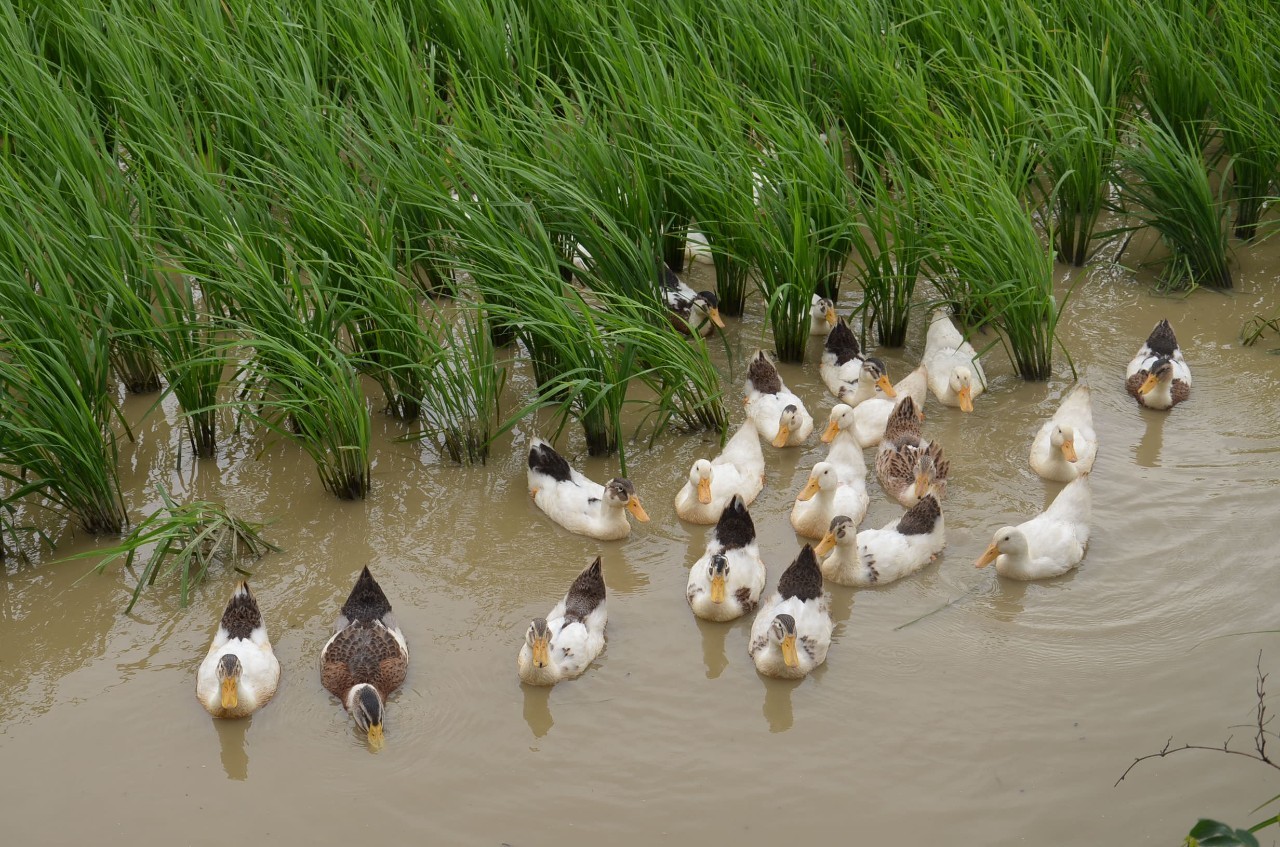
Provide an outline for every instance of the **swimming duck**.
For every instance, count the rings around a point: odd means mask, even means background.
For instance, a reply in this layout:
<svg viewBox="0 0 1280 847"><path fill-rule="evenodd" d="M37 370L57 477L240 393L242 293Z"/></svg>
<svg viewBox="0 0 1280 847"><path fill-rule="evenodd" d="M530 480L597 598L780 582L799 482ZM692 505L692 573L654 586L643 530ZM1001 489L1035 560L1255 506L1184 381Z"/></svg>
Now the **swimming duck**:
<svg viewBox="0 0 1280 847"><path fill-rule="evenodd" d="M754 525L742 497L736 494L724 510L707 544L705 554L694 563L689 575L686 596L692 610L697 617L713 621L729 621L755 610L766 581L766 568L760 557Z"/></svg>
<svg viewBox="0 0 1280 847"><path fill-rule="evenodd" d="M323 647L321 655L322 685L341 700L374 749L380 748L384 740L384 701L405 681L409 660L407 645L385 594L366 566L362 570L334 625L335 633Z"/></svg>
<svg viewBox="0 0 1280 847"><path fill-rule="evenodd" d="M824 578L843 585L862 587L887 584L914 573L933 561L945 545L945 524L938 499L932 492L928 492L899 518L878 529L868 529L857 533L857 526L848 516L836 516L815 552L820 557L835 549L820 565Z"/></svg>
<svg viewBox="0 0 1280 847"><path fill-rule="evenodd" d="M839 481L846 484L855 485L861 484L865 488L867 470L862 448L858 444L851 427L853 409L844 404L836 404L829 414L828 423L821 440L829 445L828 452L824 460L836 468ZM841 421L850 421L850 428L841 428Z"/></svg>
<svg viewBox="0 0 1280 847"><path fill-rule="evenodd" d="M774 365L763 351L758 351L749 363L745 404L747 416L755 422L760 434L775 447L797 446L803 443L813 431L813 420L801 400L784 385Z"/></svg>
<svg viewBox="0 0 1280 847"><path fill-rule="evenodd" d="M833 626L829 610L829 598L823 591L823 577L812 547L806 544L779 580L777 591L765 600L752 624L749 652L759 672L766 676L789 679L800 679L824 662L830 645Z"/></svg>
<svg viewBox="0 0 1280 847"><path fill-rule="evenodd" d="M922 361L928 369L929 388L937 399L945 405L957 407L966 412L973 412L973 400L985 390L985 377L973 346L967 342L948 317L940 312L933 312L926 338L926 347Z"/></svg>
<svg viewBox="0 0 1280 847"><path fill-rule="evenodd" d="M913 399L918 414L923 416L923 406L927 390L927 370L922 364L895 385L895 400L884 397L874 397L861 402L856 408L843 403L833 408L827 429L823 435L823 440L830 442L841 431L849 431L861 449L878 445L882 439L890 416L900 399L899 394L909 396Z"/></svg>
<svg viewBox="0 0 1280 847"><path fill-rule="evenodd" d="M837 323L837 316L834 304L831 299L821 297L817 294L813 294L811 300L811 307L810 311L811 319L810 335L820 335L828 333Z"/></svg>
<svg viewBox="0 0 1280 847"><path fill-rule="evenodd" d="M613 540L627 537L632 529L623 510L630 511L641 523L649 520L630 481L621 477L610 479L604 486L592 481L576 470L546 442L534 437L528 453L528 485L535 504L554 521L572 532L603 540Z"/></svg>
<svg viewBox="0 0 1280 847"><path fill-rule="evenodd" d="M996 532L992 542L975 564L979 569L995 562L996 571L1002 576L1022 580L1033 580L1058 576L1070 570L1082 560L1088 543L1091 502L1087 472L1081 474L1061 490L1048 509L1036 517L1017 526L1006 526Z"/></svg>
<svg viewBox="0 0 1280 847"><path fill-rule="evenodd" d="M725 325L719 313L717 296L714 292L706 291L696 292L664 263L663 268L663 297L671 316L671 322L680 331L686 334L708 336L713 332L715 327L724 328Z"/></svg>
<svg viewBox="0 0 1280 847"><path fill-rule="evenodd" d="M887 368L882 360L872 357L863 357L857 339L841 317L826 339L819 367L820 375L831 393L849 406L854 406L881 393L891 398L897 395L887 377Z"/></svg>
<svg viewBox="0 0 1280 847"><path fill-rule="evenodd" d="M803 536L816 539L823 538L832 519L838 515L846 515L859 524L865 515L869 501L864 480L859 479L851 483L840 480L836 467L825 461L815 463L806 485L797 497L791 513L791 523L796 532Z"/></svg>
<svg viewBox="0 0 1280 847"><path fill-rule="evenodd" d="M1144 407L1157 410L1166 410L1187 399L1191 389L1191 375L1173 331L1167 320L1162 320L1156 325L1145 343L1128 365L1126 372L1126 390Z"/></svg>
<svg viewBox="0 0 1280 847"><path fill-rule="evenodd" d="M537 618L532 621L518 656L518 674L523 682L533 685L552 685L561 680L574 678L582 674L604 647L607 618L606 591L601 565L601 559L598 555L593 562L576 577L565 596L550 612L546 618Z"/></svg>
<svg viewBox="0 0 1280 847"><path fill-rule="evenodd" d="M684 250L685 257L703 264L714 264L714 257L705 234L698 230L690 228L687 232Z"/></svg>
<svg viewBox="0 0 1280 847"><path fill-rule="evenodd" d="M221 718L238 718L248 716L265 705L276 692L280 676L280 665L274 654L259 608L245 581L237 584L220 620L220 624L206 656L198 669L196 690L199 701L211 715Z"/></svg>
<svg viewBox="0 0 1280 847"><path fill-rule="evenodd" d="M1089 472L1093 465L1097 448L1097 438L1094 430L1090 392L1087 384L1081 383L1064 399L1051 419L1042 425L1034 438L1029 459L1032 469L1044 479L1059 482L1070 482L1080 474Z"/></svg>
<svg viewBox="0 0 1280 847"><path fill-rule="evenodd" d="M913 507L931 486L936 496L940 498L945 494L949 463L943 456L940 445L923 440L919 416L911 397L906 396L896 406L887 423L884 437L878 447L875 462L876 477L885 493L905 507Z"/></svg>
<svg viewBox="0 0 1280 847"><path fill-rule="evenodd" d="M748 419L726 444L721 454L711 461L700 459L693 463L687 482L675 497L675 509L680 519L699 524L712 524L718 519L726 504L735 496L740 496L746 504L750 504L763 488L764 459L755 422Z"/></svg>

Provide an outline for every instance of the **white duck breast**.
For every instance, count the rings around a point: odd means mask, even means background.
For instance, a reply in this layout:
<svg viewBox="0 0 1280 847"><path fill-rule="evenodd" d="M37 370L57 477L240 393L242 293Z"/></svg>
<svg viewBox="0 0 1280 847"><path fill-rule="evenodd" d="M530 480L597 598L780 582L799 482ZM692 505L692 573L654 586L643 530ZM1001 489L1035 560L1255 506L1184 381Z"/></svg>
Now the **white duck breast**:
<svg viewBox="0 0 1280 847"><path fill-rule="evenodd" d="M213 717L236 718L248 716L266 704L276 692L280 676L280 665L273 652L259 608L246 583L242 580L236 587L225 609L218 629L197 674L197 699Z"/></svg>
<svg viewBox="0 0 1280 847"><path fill-rule="evenodd" d="M518 674L523 682L533 685L549 685L581 675L604 648L607 619L606 592L601 566L601 560L598 556L591 565L579 574L564 597L545 618L536 619L531 623L518 656Z"/></svg>
<svg viewBox="0 0 1280 847"><path fill-rule="evenodd" d="M815 465L805 486L797 497L791 513L791 523L796 532L805 537L819 539L824 536L833 518L840 515L849 516L857 525L865 516L869 500L863 479L849 484L840 480L836 467L825 461Z"/></svg>
<svg viewBox="0 0 1280 847"><path fill-rule="evenodd" d="M1072 569L1082 560L1088 543L1091 506L1088 474L1082 474L1063 488L1048 509L1033 519L1018 525L1004 527L996 532L992 542L975 564L980 568L995 562L996 571L1002 576L1022 580L1033 580L1058 576Z"/></svg>
<svg viewBox="0 0 1280 847"><path fill-rule="evenodd" d="M741 497L734 497L724 510L703 554L691 568L685 597L696 617L714 621L733 620L756 609L766 581L766 568L760 557L753 522Z"/></svg>
<svg viewBox="0 0 1280 847"><path fill-rule="evenodd" d="M898 401L879 397L867 400L853 409L853 430L856 441L863 448L877 446L882 439L890 416ZM923 363L896 384L895 397L908 396L912 398L918 411L923 414L924 404L928 389L928 371Z"/></svg>
<svg viewBox="0 0 1280 847"><path fill-rule="evenodd" d="M711 524L716 522L728 502L735 496L741 496L746 504L752 503L763 487L764 459L755 422L748 419L727 443L721 454L711 461L700 459L691 468L688 481L675 496L675 509L680 519L699 524Z"/></svg>
<svg viewBox="0 0 1280 847"><path fill-rule="evenodd" d="M829 598L823 590L822 575L812 548L806 544L796 559L783 574L778 583L778 590L763 603L753 622L749 644L749 653L758 671L765 676L789 679L801 679L825 661L830 644L833 625L829 610Z"/></svg>
<svg viewBox="0 0 1280 847"><path fill-rule="evenodd" d="M970 413L973 409L972 401L985 390L985 375L977 358L976 352L946 316L940 312L933 312L927 333L925 353L922 360L928 371L929 388L937 399L945 405L959 408Z"/></svg>
<svg viewBox="0 0 1280 847"><path fill-rule="evenodd" d="M643 523L649 520L630 481L623 478L613 478L605 486L592 481L570 466L548 443L539 438L533 438L528 455L528 485L535 504L554 521L572 532L603 540L613 540L627 537L632 529L625 515L628 510Z"/></svg>
<svg viewBox="0 0 1280 847"><path fill-rule="evenodd" d="M852 431L853 421L853 409L844 404L837 404L830 412L827 426L821 438L823 442L830 445L824 461L836 468L838 480L842 483L856 487L861 486L865 491L867 470L862 448L858 444Z"/></svg>
<svg viewBox="0 0 1280 847"><path fill-rule="evenodd" d="M1090 390L1086 384L1081 383L1069 393L1051 419L1041 426L1033 441L1029 459L1030 465L1039 476L1050 481L1069 482L1082 473L1088 473L1093 466L1097 449L1097 437L1094 430Z"/></svg>
<svg viewBox="0 0 1280 847"><path fill-rule="evenodd" d="M914 573L933 561L945 545L945 523L937 498L929 492L899 518L880 528L856 532L856 525L842 516L835 519L816 551L819 556L835 549L820 565L824 578L839 584L857 587L868 587L888 584Z"/></svg>
<svg viewBox="0 0 1280 847"><path fill-rule="evenodd" d="M749 362L746 389L745 409L747 417L755 423L760 435L775 447L800 446L813 431L813 420L800 399L785 386L773 364L763 351L759 351Z"/></svg>
<svg viewBox="0 0 1280 847"><path fill-rule="evenodd" d="M1126 389L1142 406L1158 410L1166 410L1190 397L1191 375L1173 331L1167 320L1161 320L1126 369Z"/></svg>

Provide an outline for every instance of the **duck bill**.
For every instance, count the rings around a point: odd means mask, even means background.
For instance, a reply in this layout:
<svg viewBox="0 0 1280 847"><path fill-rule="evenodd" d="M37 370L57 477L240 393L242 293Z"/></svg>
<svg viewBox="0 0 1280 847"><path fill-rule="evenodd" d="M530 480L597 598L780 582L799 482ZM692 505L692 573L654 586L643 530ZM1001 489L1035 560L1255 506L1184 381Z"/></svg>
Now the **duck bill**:
<svg viewBox="0 0 1280 847"><path fill-rule="evenodd" d="M367 731L368 742L371 749L376 750L382 749L385 742L383 725L380 723L370 725Z"/></svg>
<svg viewBox="0 0 1280 847"><path fill-rule="evenodd" d="M719 573L712 577L711 586L711 601L717 604L724 603L726 594L726 586L724 576Z"/></svg>
<svg viewBox="0 0 1280 847"><path fill-rule="evenodd" d="M709 318L714 325L719 328L725 328L725 324L720 315L718 308L711 308L708 312Z"/></svg>
<svg viewBox="0 0 1280 847"><path fill-rule="evenodd" d="M636 496L631 496L628 501L626 507L640 522L649 522L649 517Z"/></svg>
<svg viewBox="0 0 1280 847"><path fill-rule="evenodd" d="M774 447L781 448L786 446L790 435L790 429L788 425L784 424L780 424L779 429L777 434L771 443Z"/></svg>
<svg viewBox="0 0 1280 847"><path fill-rule="evenodd" d="M812 498L820 489L820 485L816 477L810 477L806 485L797 497L797 501L806 501Z"/></svg>
<svg viewBox="0 0 1280 847"><path fill-rule="evenodd" d="M790 668L796 668L799 664L796 642L796 636L793 634L787 634L781 642L781 648L784 664Z"/></svg>
<svg viewBox="0 0 1280 847"><path fill-rule="evenodd" d="M543 668L548 666L550 662L549 655L549 638L537 638L532 645L532 659L536 667Z"/></svg>
<svg viewBox="0 0 1280 847"><path fill-rule="evenodd" d="M1062 445L1062 452L1066 460L1073 463L1078 461L1078 457L1074 445L1073 440L1065 440Z"/></svg>
<svg viewBox="0 0 1280 847"><path fill-rule="evenodd" d="M697 484L697 499L703 505L712 503L711 480L709 478L700 480Z"/></svg>
<svg viewBox="0 0 1280 847"><path fill-rule="evenodd" d="M830 420L821 437L821 441L824 443L831 443L839 432L839 427L838 422L834 420Z"/></svg>
<svg viewBox="0 0 1280 847"><path fill-rule="evenodd" d="M221 705L224 710L237 708L238 704L238 677L227 677L221 680Z"/></svg>
<svg viewBox="0 0 1280 847"><path fill-rule="evenodd" d="M975 563L977 568L983 568L994 562L999 557L999 550L996 544L992 542Z"/></svg>
<svg viewBox="0 0 1280 847"><path fill-rule="evenodd" d="M887 375L882 375L876 380L876 385L887 397L892 399L897 397L896 390L889 381Z"/></svg>
<svg viewBox="0 0 1280 847"><path fill-rule="evenodd" d="M918 474L915 480L914 494L917 500L923 498L929 490L929 479L926 475Z"/></svg>
<svg viewBox="0 0 1280 847"><path fill-rule="evenodd" d="M838 321L838 317L834 308L827 310L824 316L825 321L829 327L834 328Z"/></svg>
<svg viewBox="0 0 1280 847"><path fill-rule="evenodd" d="M823 537L814 551L817 556L824 556L836 546L836 539L834 533L828 532Z"/></svg>
<svg viewBox="0 0 1280 847"><path fill-rule="evenodd" d="M971 386L963 386L959 392L959 407L964 412L973 412L972 391Z"/></svg>
<svg viewBox="0 0 1280 847"><path fill-rule="evenodd" d="M1150 374L1139 389L1139 394L1144 396L1151 392L1155 388L1158 383L1158 378L1155 374Z"/></svg>

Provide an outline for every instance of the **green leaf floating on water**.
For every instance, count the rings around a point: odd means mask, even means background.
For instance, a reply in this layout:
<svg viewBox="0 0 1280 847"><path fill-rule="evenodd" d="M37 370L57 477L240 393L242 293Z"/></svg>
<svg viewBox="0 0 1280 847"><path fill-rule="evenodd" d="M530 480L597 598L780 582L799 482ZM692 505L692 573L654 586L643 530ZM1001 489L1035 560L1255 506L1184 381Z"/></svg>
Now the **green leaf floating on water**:
<svg viewBox="0 0 1280 847"><path fill-rule="evenodd" d="M1246 847L1259 847L1259 842L1249 831L1233 828L1221 822L1209 819L1200 819L1187 836L1185 843L1188 847L1231 847L1235 845L1242 845Z"/></svg>

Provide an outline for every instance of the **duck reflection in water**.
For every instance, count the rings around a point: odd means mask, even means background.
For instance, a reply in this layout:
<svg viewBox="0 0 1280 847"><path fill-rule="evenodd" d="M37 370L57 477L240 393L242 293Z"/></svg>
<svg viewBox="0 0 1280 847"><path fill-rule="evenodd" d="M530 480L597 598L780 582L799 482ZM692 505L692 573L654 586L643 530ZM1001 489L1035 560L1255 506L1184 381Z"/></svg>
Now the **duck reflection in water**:
<svg viewBox="0 0 1280 847"><path fill-rule="evenodd" d="M1160 467L1160 459L1163 443L1163 428L1169 416L1165 413L1142 409L1141 416L1146 419L1146 429L1136 448L1135 459L1137 465L1151 468Z"/></svg>
<svg viewBox="0 0 1280 847"><path fill-rule="evenodd" d="M728 658L726 648L726 638L731 626L695 619L701 632L707 679L718 679L728 664Z"/></svg>
<svg viewBox="0 0 1280 847"><path fill-rule="evenodd" d="M249 759L247 749L247 733L252 722L252 717L240 720L224 721L213 721L212 725L218 734L221 748L221 762L228 780L247 781Z"/></svg>
<svg viewBox="0 0 1280 847"><path fill-rule="evenodd" d="M771 679L765 681L765 694L762 711L771 733L781 733L790 730L794 724L794 716L792 702L792 693L804 680L783 680Z"/></svg>
<svg viewBox="0 0 1280 847"><path fill-rule="evenodd" d="M554 723L553 717L549 707L549 699L553 688L540 686L522 685L524 696L523 716L535 738L541 738L547 735Z"/></svg>

